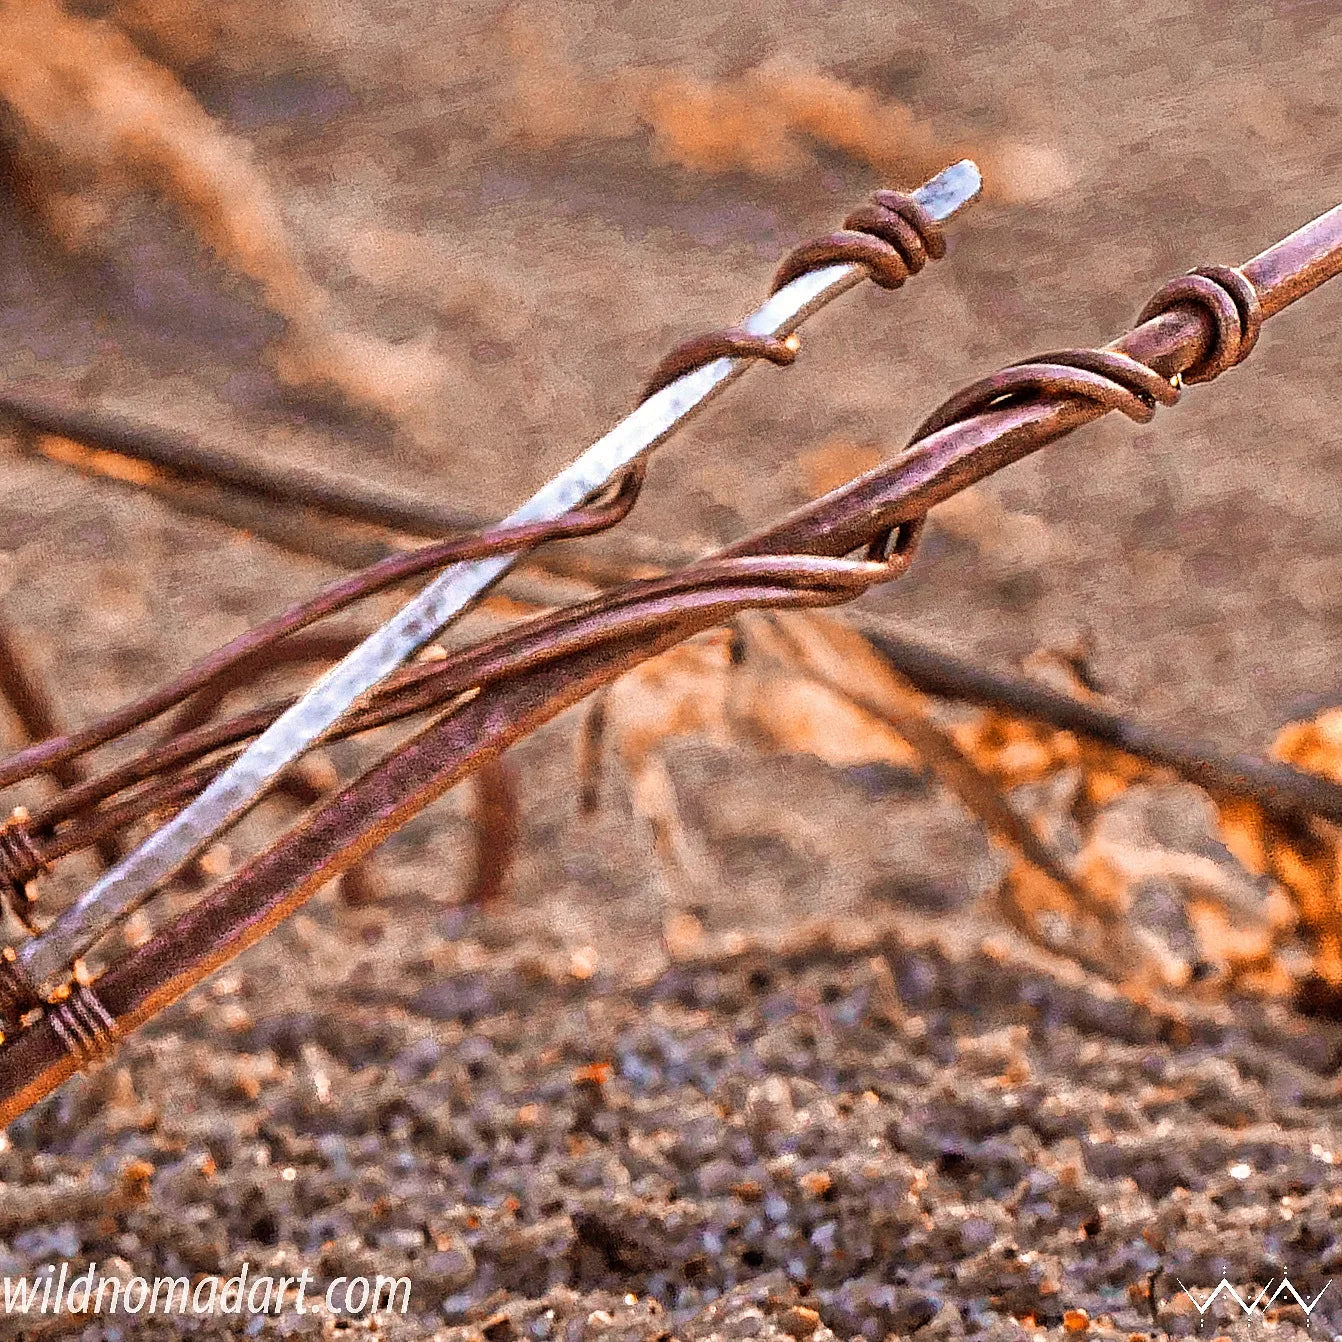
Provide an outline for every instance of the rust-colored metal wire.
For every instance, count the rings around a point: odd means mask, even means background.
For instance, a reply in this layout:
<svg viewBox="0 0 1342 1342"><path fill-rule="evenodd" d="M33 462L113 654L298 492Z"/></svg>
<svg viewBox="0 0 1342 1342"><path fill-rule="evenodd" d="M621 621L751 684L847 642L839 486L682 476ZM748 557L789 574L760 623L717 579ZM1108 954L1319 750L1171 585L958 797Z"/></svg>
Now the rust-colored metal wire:
<svg viewBox="0 0 1342 1342"><path fill-rule="evenodd" d="M645 479L646 461L637 457L609 483L599 499L546 522L497 527L387 557L283 612L213 653L167 685L75 732L48 736L0 764L0 787L44 770L62 776L68 785L60 799L34 816L16 812L0 840L0 892L26 922L29 882L54 861L94 844L106 849L121 830L148 816L160 816L193 799L243 752L223 749L254 737L277 715L256 711L231 724L204 725L231 688L280 663L304 659L314 638L307 627L396 583L458 563L527 550L541 543L592 534L622 521L635 502ZM845 220L843 229L795 249L779 266L771 294L814 269L859 266L881 287L896 288L946 249L939 223L914 195L882 190ZM686 340L659 363L643 393L644 401L680 377L724 357L791 365L800 341L730 327ZM143 441L115 426L109 431L84 417L55 414L39 400L12 393L0 398L0 410L31 431L73 432L190 475L201 456L154 435ZM415 685L413 671L373 690L373 708L358 708L332 734L346 736L438 704L437 696ZM133 732L181 704L170 737L88 783L79 782L77 758ZM0 1020L9 1026L37 999L15 964L0 967ZM273 473L206 458L206 473L244 490L275 489ZM493 817L504 794L503 775L490 773L498 781L479 798L482 817ZM291 768L287 788L301 797L311 794L310 780ZM326 506L338 511L348 503L305 480ZM381 503L356 500L349 514L361 518ZM490 883L482 856L475 884L487 891Z"/></svg>
<svg viewBox="0 0 1342 1342"><path fill-rule="evenodd" d="M628 467L612 485L604 498L550 522L486 529L385 558L279 614L215 651L165 686L75 732L52 736L48 726L41 740L0 763L0 788L43 770L58 770L76 757L125 735L194 695L223 682L240 682L269 658L280 641L387 588L456 563L526 550L544 543L592 535L622 522L634 505L645 479L646 465L641 459ZM315 498L336 513L358 520L385 520L385 505L377 499L330 490L306 477L295 480L260 466L248 466L182 446L166 435L140 436L96 418L73 415L36 397L12 391L0 394L0 411L32 429L73 434L191 476L203 472L248 490L306 501ZM770 292L811 270L840 263L864 266L878 285L894 289L946 250L941 228L911 195L884 189L846 219L842 229L796 248L779 265ZM658 364L641 396L645 400L684 374L724 356L792 365L800 347L797 339L753 335L736 328L726 328L683 341Z"/></svg>
<svg viewBox="0 0 1342 1342"><path fill-rule="evenodd" d="M1245 358L1264 320L1342 270L1342 212L1339 207L1238 269L1206 267L1163 288L1142 311L1137 327L1103 349L1068 349L1012 366L953 395L920 425L906 450L892 461L710 558L668 575L629 583L393 677L341 728L352 731L439 709L418 734L314 810L304 822L228 878L158 934L109 968L92 988L79 987L0 1050L0 1122L22 1111L72 1073L254 941L430 802L551 717L636 664L746 608L827 606L847 601L907 570L929 507L1112 409L1141 422L1178 398L1182 383L1209 381ZM100 779L85 796L101 804L127 784L142 782L159 808L216 762L205 757L259 729L266 708L224 724L191 727L115 778L116 790ZM137 794L92 812L131 814ZM62 756L26 751L30 772ZM43 818L51 826L74 815L59 802ZM617 491L626 513L638 481ZM504 545L496 533L473 543ZM567 524L597 529L590 517Z"/></svg>
<svg viewBox="0 0 1342 1342"><path fill-rule="evenodd" d="M1300 821L1315 817L1342 824L1342 784L1259 756L1228 753L1213 742L1150 726L1114 710L1080 700L1021 676L990 670L893 629L887 622L857 610L847 618L895 671L932 696L994 707L1100 742L1169 770L1217 795L1242 796L1283 821ZM345 519L372 509L380 527L417 535L479 531L484 522L383 490L368 499L362 486L322 478L319 497L303 497L303 506L240 489L210 465L216 458L232 459L175 432L168 437L178 458L196 460L205 485L186 494L173 477L146 476L127 481L131 468L109 448L92 451L61 438L52 458L90 470L94 478L152 493L171 507L240 528L306 557L322 559L353 571L401 550L328 519ZM602 533L602 554L589 547L544 550L528 558L522 580L508 579L508 588L526 604L549 608L592 588L650 576L698 557L669 542L621 530ZM336 660L361 637L352 632L296 634L275 647L267 667L290 657L304 661L303 640L311 637L312 660ZM171 736L208 720L226 695L219 682L194 697L173 720ZM165 431L115 419L102 427L100 441L157 441ZM66 407L46 401L49 418L74 434L89 422ZM325 495L338 495L342 506L327 508ZM312 513L300 525L298 511Z"/></svg>

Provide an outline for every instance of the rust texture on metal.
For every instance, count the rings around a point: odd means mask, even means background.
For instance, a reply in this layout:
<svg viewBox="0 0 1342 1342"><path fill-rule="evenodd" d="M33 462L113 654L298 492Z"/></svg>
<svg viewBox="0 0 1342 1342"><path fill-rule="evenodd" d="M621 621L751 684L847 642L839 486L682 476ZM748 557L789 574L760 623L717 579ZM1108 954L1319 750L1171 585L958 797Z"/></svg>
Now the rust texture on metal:
<svg viewBox="0 0 1342 1342"><path fill-rule="evenodd" d="M407 742L313 809L307 818L104 972L92 987L73 990L0 1048L0 1122L10 1119L249 945L440 795L552 717L641 662L742 610L804 608L845 603L907 571L930 507L1113 409L1141 422L1178 398L1183 384L1209 381L1241 362L1255 344L1262 322L1342 270L1342 212L1339 207L1238 268L1203 267L1158 291L1130 331L1101 349L1073 349L1018 363L957 393L925 419L904 451L889 462L715 555L672 573L629 582L393 676L349 720L350 731L422 713L432 716ZM100 803L119 792L123 779L159 788L151 808L161 808L200 771L216 766L209 753L260 729L261 709L227 723L197 725L153 749L144 764L85 794ZM882 219L886 234L835 235L823 243L853 261L877 240L893 247L900 228ZM0 1008L13 1017L31 1001L9 958L0 962ZM58 749L26 751L25 774L67 757ZM630 504L640 482L624 480L616 497ZM473 541L505 547L510 538L496 531ZM166 703L170 707L209 684L208 676ZM720 333L700 345L712 350L735 335ZM90 817L134 804L94 805ZM777 350L757 349L753 356L780 361ZM1238 767L1229 761L1222 780L1233 783ZM900 225L915 226L906 214L892 210Z"/></svg>

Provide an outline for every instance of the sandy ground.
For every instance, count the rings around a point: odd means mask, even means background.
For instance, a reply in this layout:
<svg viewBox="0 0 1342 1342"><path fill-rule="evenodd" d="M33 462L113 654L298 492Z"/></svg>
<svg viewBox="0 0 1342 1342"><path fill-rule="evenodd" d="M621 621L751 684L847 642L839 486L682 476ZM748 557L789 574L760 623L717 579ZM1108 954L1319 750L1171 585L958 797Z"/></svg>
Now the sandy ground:
<svg viewBox="0 0 1342 1342"><path fill-rule="evenodd" d="M113 1069L73 1084L11 1129L0 1163L0 1272L23 1272L62 1256L144 1275L257 1269L409 1273L416 1283L411 1317L381 1323L389 1337L709 1337L1062 1336L1066 1310L1088 1310L1091 1332L1189 1332L1199 1321L1177 1286L1292 1279L1309 1298L1337 1271L1335 1028L1243 1003L1164 1009L1115 998L1066 969L983 949L964 911L1001 868L984 839L949 801L914 777L686 743L669 754L682 803L717 864L700 951L670 965L658 938L666 894L618 784L595 821L576 814L569 718L520 746L525 849L509 907L487 915L457 907L469 825L453 796L388 846L386 905L355 914L327 896L125 1047ZM0 356L6 369L275 461L303 461L498 514L623 413L664 347L752 308L783 250L835 222L874 185L914 183L937 143L1002 166L989 198L957 226L952 257L896 296L865 288L815 322L795 370L759 372L658 456L636 526L683 545L723 542L806 497L799 453L828 442L897 446L945 392L1004 361L1117 334L1159 283L1201 261L1241 261L1335 202L1342 133L1333 55L1342 23L1326 2L1224 3L711 5L668 6L337 5L316 24L190 55L159 41L200 101L252 147L278 195L298 250L346 330L389 343L419 381L378 418L293 393L266 369L280 323L161 206L145 198L110 223L102 252L72 262L0 198ZM1091 631L1099 679L1145 720L1198 728L1230 746L1262 748L1282 721L1336 698L1341 557L1334 465L1339 289L1274 318L1251 362L1140 430L1114 417L979 487L981 504L935 527L910 577L871 605L934 641L1004 667L1041 645ZM328 571L47 462L10 455L0 503L3 609L75 721L118 703L319 582ZM620 70L724 84L787 60L911 110L910 146L879 173L862 154L800 141L791 162L703 162L633 113ZM33 1189L101 1190L134 1158L154 1167L144 1203L60 1220ZM1313 1316L1243 1324L1214 1308L1203 1328L1251 1336L1342 1332L1342 1295L1334 1286ZM267 1329L332 1332L332 1320L289 1315ZM123 1319L88 1336L156 1336L150 1323Z"/></svg>

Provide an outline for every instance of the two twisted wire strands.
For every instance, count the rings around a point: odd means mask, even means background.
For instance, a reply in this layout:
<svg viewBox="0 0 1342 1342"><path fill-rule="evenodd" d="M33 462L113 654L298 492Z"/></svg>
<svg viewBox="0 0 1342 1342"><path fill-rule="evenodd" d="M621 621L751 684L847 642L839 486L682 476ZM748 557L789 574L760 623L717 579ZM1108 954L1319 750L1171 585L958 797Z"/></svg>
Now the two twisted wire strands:
<svg viewBox="0 0 1342 1342"><path fill-rule="evenodd" d="M98 982L109 1013L123 1031L147 1020L270 929L345 865L354 861L461 777L587 693L719 619L726 607L691 591L675 620L648 624L628 636L487 686L436 721L314 813L146 944L114 964ZM975 422L937 436L935 454L922 453L912 470L901 460L846 487L768 531L728 549L718 559L813 549L835 555L873 537L872 516L918 518L934 502L1096 417L1098 403L1073 397L1029 398L1013 408L1009 395L1002 409L991 408ZM1233 322L1221 296L1196 285L1165 296L1169 310L1117 342L1167 372L1211 376L1244 357L1256 334L1255 314L1271 316L1342 271L1342 212L1339 206L1245 264L1243 271L1262 303L1240 302ZM79 1064L48 1014L0 1051L0 1123L9 1121L59 1085ZM1236 281L1223 276L1212 285L1233 297ZM749 599L762 593L739 588L719 596ZM839 519L831 535L818 523L821 515ZM1207 316L1190 314L1190 301Z"/></svg>
<svg viewBox="0 0 1342 1342"><path fill-rule="evenodd" d="M932 435L969 420L988 409L1030 396L1073 397L1094 403L1104 412L1119 411L1139 424L1151 421L1158 407L1178 403L1181 384L1207 382L1245 359L1256 343L1263 320L1261 303L1254 287L1241 270L1228 266L1208 264L1164 285L1143 308L1136 322L1139 326L1184 304L1195 304L1211 318L1214 334L1213 347L1196 365L1169 380L1143 362L1115 349L1077 348L1047 353L1013 364L954 393L921 422L906 445L907 452ZM869 558L894 553L908 556L916 545L926 520L927 515L877 530L865 544Z"/></svg>
<svg viewBox="0 0 1342 1342"><path fill-rule="evenodd" d="M1211 349L1194 365L1169 380L1143 362L1115 349L1079 348L1047 353L1015 363L954 393L920 423L906 446L910 450L927 438L1008 401L1034 395L1058 399L1073 397L1092 402L1104 412L1118 411L1139 424L1150 422L1159 406L1172 406L1179 400L1181 384L1207 383L1244 360L1256 345L1264 318L1258 291L1241 270L1226 265L1204 265L1162 286L1141 310L1135 325L1140 326L1184 304L1193 304L1209 317L1214 335Z"/></svg>
<svg viewBox="0 0 1342 1342"><path fill-rule="evenodd" d="M367 852L387 826L369 825L364 790L381 798L388 779L404 772L404 815L426 804L443 787L564 707L632 665L748 605L828 604L850 598L907 568L912 542L905 540L885 564L827 560L820 555L732 556L700 563L673 579L633 584L574 611L558 613L495 642L499 704L489 705L481 694L461 714L449 713L317 813L310 825L288 836L180 921L180 936L162 936L106 976L131 1025L162 1007L214 965L231 957L299 903L347 858ZM1080 350L1017 365L1003 378L987 378L948 401L921 426L914 441L985 406L1028 393L1084 398L1143 422L1177 396L1178 386L1139 361L1110 351ZM1164 287L1142 313L1146 321L1191 300L1206 310L1216 333L1210 348L1188 371L1205 381L1244 359L1257 336L1262 312L1248 286L1220 271L1204 272ZM867 548L889 548L889 528L876 527ZM567 619L570 639L554 636ZM29 1031L18 1043L37 1049ZM624 616L601 626L600 616ZM0 1088L6 1061L0 1053Z"/></svg>

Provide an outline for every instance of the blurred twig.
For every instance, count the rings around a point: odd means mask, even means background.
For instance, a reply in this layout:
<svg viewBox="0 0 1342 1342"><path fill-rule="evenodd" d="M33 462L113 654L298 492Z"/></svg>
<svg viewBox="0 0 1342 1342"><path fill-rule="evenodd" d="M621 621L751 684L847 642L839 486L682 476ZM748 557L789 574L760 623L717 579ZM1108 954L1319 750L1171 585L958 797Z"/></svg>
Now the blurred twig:
<svg viewBox="0 0 1342 1342"><path fill-rule="evenodd" d="M0 693L12 709L27 742L36 742L57 734L61 730L58 714L52 697L38 674L19 651L12 629L0 622ZM53 762L49 771L53 779L63 788L72 787L82 780L82 770L75 760Z"/></svg>

